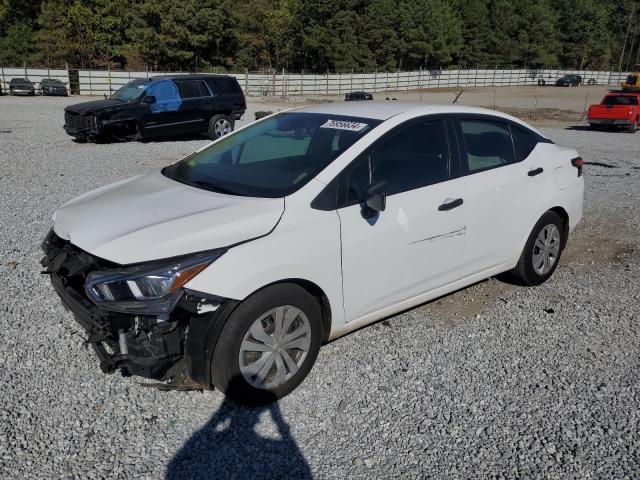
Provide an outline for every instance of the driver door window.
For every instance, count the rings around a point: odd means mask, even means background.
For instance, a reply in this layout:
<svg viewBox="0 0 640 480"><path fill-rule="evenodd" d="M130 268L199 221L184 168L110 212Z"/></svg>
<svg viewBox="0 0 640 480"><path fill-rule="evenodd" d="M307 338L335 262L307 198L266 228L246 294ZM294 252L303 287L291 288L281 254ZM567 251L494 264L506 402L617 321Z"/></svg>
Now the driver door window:
<svg viewBox="0 0 640 480"><path fill-rule="evenodd" d="M382 181L386 182L384 192L389 196L443 182L449 178L449 150L444 120L429 120L416 122L393 133L355 160L352 167L346 174L346 205L352 205L363 200L365 191L368 185Z"/></svg>

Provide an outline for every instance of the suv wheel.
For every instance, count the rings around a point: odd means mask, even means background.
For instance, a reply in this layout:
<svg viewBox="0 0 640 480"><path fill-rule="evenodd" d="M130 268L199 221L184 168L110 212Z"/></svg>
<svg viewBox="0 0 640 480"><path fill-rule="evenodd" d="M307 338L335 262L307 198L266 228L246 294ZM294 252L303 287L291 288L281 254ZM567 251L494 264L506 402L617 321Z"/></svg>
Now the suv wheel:
<svg viewBox="0 0 640 480"><path fill-rule="evenodd" d="M249 405L259 405L269 403L283 397L292 391L304 380L317 358L323 336L323 325L319 303L305 290L296 284L279 284L264 289L256 293L239 305L226 322L214 349L211 360L212 384L238 403Z"/></svg>
<svg viewBox="0 0 640 480"><path fill-rule="evenodd" d="M232 132L234 128L234 120L230 117L222 114L218 114L213 116L210 121L208 129L208 136L213 140L217 139Z"/></svg>
<svg viewBox="0 0 640 480"><path fill-rule="evenodd" d="M638 129L638 118L636 118L629 126L629 130L631 133L635 133Z"/></svg>
<svg viewBox="0 0 640 480"><path fill-rule="evenodd" d="M566 232L563 220L556 212L548 211L542 216L533 229L516 266L508 275L512 281L520 285L533 286L543 284L553 273L558 265L562 251L566 242Z"/></svg>

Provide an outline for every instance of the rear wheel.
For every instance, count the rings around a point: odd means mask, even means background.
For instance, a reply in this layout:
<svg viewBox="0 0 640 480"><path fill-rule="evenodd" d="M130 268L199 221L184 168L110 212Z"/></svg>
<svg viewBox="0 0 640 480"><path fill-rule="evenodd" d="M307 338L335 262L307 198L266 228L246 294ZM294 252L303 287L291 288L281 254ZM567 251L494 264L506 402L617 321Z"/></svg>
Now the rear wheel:
<svg viewBox="0 0 640 480"><path fill-rule="evenodd" d="M209 123L208 131L208 135L213 141L232 132L234 128L234 121L230 116L219 114L212 117Z"/></svg>
<svg viewBox="0 0 640 480"><path fill-rule="evenodd" d="M323 325L319 303L305 290L296 284L279 284L264 289L254 294L237 307L225 324L214 349L211 360L212 384L238 403L250 405L266 404L285 396L296 388L304 379L312 367L317 357L323 336Z"/></svg>
<svg viewBox="0 0 640 480"><path fill-rule="evenodd" d="M562 251L566 242L566 229L562 219L556 212L548 211L538 221L532 231L516 266L508 275L511 280L520 285L533 286L542 284L553 274L559 262Z"/></svg>

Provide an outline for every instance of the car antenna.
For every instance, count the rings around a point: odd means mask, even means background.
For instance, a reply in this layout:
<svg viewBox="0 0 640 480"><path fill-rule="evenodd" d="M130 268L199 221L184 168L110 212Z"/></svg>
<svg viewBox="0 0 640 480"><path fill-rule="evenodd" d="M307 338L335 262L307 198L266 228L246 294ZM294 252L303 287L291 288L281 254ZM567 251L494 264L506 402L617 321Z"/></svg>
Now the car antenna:
<svg viewBox="0 0 640 480"><path fill-rule="evenodd" d="M461 95L463 93L464 89L461 89L458 93L454 99L452 103L454 104L456 103L458 99Z"/></svg>

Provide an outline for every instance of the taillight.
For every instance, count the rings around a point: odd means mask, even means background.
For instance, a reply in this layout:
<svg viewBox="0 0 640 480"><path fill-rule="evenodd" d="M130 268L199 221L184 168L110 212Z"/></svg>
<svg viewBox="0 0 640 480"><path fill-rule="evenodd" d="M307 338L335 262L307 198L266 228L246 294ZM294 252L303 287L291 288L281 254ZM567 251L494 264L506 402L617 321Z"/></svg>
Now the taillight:
<svg viewBox="0 0 640 480"><path fill-rule="evenodd" d="M583 170L584 162L582 158L580 157L576 157L571 160L572 165L578 169L578 177L582 176L583 174Z"/></svg>

